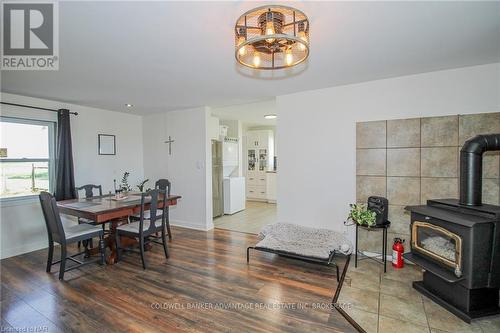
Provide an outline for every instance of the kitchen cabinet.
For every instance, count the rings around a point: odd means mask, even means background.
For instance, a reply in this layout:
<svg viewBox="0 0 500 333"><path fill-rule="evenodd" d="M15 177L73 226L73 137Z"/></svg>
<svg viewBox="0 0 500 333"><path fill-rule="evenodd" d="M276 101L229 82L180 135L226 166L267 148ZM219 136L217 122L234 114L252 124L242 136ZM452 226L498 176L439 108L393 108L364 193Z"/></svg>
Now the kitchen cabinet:
<svg viewBox="0 0 500 333"><path fill-rule="evenodd" d="M268 201L267 171L272 171L274 168L274 138L273 131L268 130L247 131L247 200L264 201Z"/></svg>
<svg viewBox="0 0 500 333"><path fill-rule="evenodd" d="M269 130L256 130L254 131L248 131L247 134L247 147L250 148L263 148L267 149L271 143L274 147L274 136L273 131Z"/></svg>

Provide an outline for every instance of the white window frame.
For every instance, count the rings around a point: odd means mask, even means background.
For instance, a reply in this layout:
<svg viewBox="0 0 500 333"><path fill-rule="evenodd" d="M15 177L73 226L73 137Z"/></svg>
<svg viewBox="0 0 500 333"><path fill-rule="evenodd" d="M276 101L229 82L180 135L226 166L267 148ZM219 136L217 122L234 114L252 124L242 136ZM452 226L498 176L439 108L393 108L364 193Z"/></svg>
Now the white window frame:
<svg viewBox="0 0 500 333"><path fill-rule="evenodd" d="M49 192L53 193L55 188L55 173L56 161L55 154L56 122L23 118L0 116L0 121L20 124L48 126L48 146L49 154L48 158L22 158L18 159L0 158L0 168L3 162L48 162ZM37 193L27 195L0 198L0 203L14 203L17 201L25 201L27 200L32 201L38 197Z"/></svg>

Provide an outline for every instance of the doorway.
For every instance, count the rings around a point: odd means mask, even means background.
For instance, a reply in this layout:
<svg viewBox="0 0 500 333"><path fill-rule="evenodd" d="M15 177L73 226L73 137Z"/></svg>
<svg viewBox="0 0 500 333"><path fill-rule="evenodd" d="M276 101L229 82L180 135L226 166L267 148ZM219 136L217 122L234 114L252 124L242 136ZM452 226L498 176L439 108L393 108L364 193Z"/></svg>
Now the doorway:
<svg viewBox="0 0 500 333"><path fill-rule="evenodd" d="M265 225L277 222L277 187L278 173L276 145L276 117L267 117L274 114L275 108L275 100L263 102L220 108L212 108L212 117L217 118L220 129L220 140L222 144L223 214L220 214L219 197L220 180L214 176L213 183L214 224L215 228L257 234ZM219 167L221 159L214 159L218 152L216 148L212 148L213 154L213 171L220 175ZM238 205L231 205L236 201Z"/></svg>

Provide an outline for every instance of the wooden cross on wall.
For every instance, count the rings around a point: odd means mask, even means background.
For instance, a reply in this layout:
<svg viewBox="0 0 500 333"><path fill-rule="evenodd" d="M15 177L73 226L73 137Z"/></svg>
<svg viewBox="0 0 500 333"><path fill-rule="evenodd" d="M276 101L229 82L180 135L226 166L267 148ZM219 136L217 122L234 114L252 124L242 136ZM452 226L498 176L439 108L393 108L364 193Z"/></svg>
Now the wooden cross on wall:
<svg viewBox="0 0 500 333"><path fill-rule="evenodd" d="M163 143L168 143L169 147L169 155L171 155L171 146L173 142L174 144L175 140L172 140L171 136L168 136L168 140Z"/></svg>

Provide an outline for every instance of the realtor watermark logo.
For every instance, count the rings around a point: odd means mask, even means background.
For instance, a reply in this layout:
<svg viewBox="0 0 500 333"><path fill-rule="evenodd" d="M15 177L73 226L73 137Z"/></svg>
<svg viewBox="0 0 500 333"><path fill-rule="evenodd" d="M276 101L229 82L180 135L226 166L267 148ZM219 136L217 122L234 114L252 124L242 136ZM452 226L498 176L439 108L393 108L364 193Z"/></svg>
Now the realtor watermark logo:
<svg viewBox="0 0 500 333"><path fill-rule="evenodd" d="M2 1L1 9L2 25L1 58L1 70L58 70L59 66L59 45L58 2L36 1Z"/></svg>

